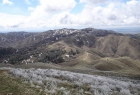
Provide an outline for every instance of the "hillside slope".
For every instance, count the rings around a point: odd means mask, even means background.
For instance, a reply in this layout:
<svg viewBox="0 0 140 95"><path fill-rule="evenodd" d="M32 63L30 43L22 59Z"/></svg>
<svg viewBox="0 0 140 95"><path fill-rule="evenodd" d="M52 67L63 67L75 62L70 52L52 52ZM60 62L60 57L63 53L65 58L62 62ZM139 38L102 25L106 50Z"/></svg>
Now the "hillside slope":
<svg viewBox="0 0 140 95"><path fill-rule="evenodd" d="M55 63L60 63L68 61L70 63L76 64L81 63L84 61L86 63L94 63L95 60L97 60L108 57L113 58L129 57L135 60L136 59L140 60L140 39L135 37L114 32L114 31L103 30L91 28L79 29L69 29L63 28L65 29L50 30L45 32L37 33L16 32L4 34L0 34L1 44L0 42L0 47L2 47L2 50L6 50L5 52L1 51L0 50L1 56L0 61L2 62L5 60L10 63L14 64L19 63L17 64L26 63L30 60L30 63L37 62ZM10 51L7 47L11 47L13 51L9 53L7 52ZM68 59L66 55L70 57Z"/></svg>
<svg viewBox="0 0 140 95"><path fill-rule="evenodd" d="M140 40L132 38L128 36L121 36L111 35L107 35L109 36L102 37L98 37L97 40L95 44L96 44L95 47L96 50L101 52L109 56L116 56L114 57L123 56L128 56L135 59L139 59L140 57Z"/></svg>
<svg viewBox="0 0 140 95"><path fill-rule="evenodd" d="M0 47L7 47L5 48L10 47L15 47L16 44L22 41L28 37L32 36L33 35L37 33L32 33L24 32L20 31L22 32L14 32L4 33L0 33Z"/></svg>

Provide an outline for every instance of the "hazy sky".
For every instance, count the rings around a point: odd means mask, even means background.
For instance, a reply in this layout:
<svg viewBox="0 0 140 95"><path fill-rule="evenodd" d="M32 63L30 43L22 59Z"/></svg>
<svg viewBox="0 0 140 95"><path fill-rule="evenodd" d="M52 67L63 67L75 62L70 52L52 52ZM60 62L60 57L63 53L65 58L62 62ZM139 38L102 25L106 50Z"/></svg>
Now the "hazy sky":
<svg viewBox="0 0 140 95"><path fill-rule="evenodd" d="M66 28L80 28L85 27L106 28L131 27L140 27L140 0L0 0L0 30L20 30L24 29L26 30L35 29L33 30L40 29L47 29Z"/></svg>

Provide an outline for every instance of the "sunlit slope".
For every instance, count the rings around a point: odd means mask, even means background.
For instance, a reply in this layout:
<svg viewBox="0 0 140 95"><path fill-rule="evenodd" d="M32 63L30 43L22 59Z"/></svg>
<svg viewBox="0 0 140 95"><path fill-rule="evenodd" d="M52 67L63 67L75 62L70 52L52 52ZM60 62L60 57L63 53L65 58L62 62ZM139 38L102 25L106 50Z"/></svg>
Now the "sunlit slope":
<svg viewBox="0 0 140 95"><path fill-rule="evenodd" d="M139 75L140 75L140 61L138 60L134 60L128 57L121 57L123 58L119 57L121 58L102 58L95 61L91 64L89 65L91 65L95 68L102 71L112 71L122 73L131 74L136 75L134 74Z"/></svg>
<svg viewBox="0 0 140 95"><path fill-rule="evenodd" d="M128 56L135 59L139 59L140 57L140 52L139 54L140 50L140 47L139 49L140 45L140 40L131 38L132 37L124 36L109 35L104 37L99 37L97 38L95 48L96 50L101 52L109 56L116 56L116 57L120 56L120 57L124 56Z"/></svg>

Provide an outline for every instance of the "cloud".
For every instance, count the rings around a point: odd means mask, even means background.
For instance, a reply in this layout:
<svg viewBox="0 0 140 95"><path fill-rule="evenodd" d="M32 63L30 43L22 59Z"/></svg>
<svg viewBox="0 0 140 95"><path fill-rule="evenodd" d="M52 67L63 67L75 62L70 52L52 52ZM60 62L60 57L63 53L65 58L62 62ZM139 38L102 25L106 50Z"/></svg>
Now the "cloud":
<svg viewBox="0 0 140 95"><path fill-rule="evenodd" d="M52 27L57 27L61 26L62 28L63 25L67 25L72 23L70 22L71 20L70 14L71 15L69 12L63 12L58 14L53 15L51 19L48 20L49 26Z"/></svg>
<svg viewBox="0 0 140 95"><path fill-rule="evenodd" d="M117 19L116 15L111 15L107 18L110 20L116 20Z"/></svg>
<svg viewBox="0 0 140 95"><path fill-rule="evenodd" d="M132 0L125 3L121 2L111 2L104 6L92 6L91 4L87 4L85 5L83 10L82 12L78 14L74 17L76 20L72 22L79 24L80 25L82 25L80 24L89 26L92 25L90 26L99 25L97 26L106 25L112 26L116 25L114 26L120 25L118 26L131 25L137 25L139 24L140 16L140 10L139 12L140 5L140 1L138 0ZM103 2L102 0L100 2L102 1Z"/></svg>
<svg viewBox="0 0 140 95"><path fill-rule="evenodd" d="M29 4L30 4L30 1L29 0L25 0L26 3Z"/></svg>
<svg viewBox="0 0 140 95"><path fill-rule="evenodd" d="M32 16L28 17L28 21L30 18L30 22L32 20L40 21L41 20L46 21L47 18L53 14L58 12L69 11L73 8L74 8L76 4L75 0L66 0L68 1L62 0L39 0L39 5L35 8L34 9L31 13L31 15ZM28 10L31 10L31 8L28 8Z"/></svg>
<svg viewBox="0 0 140 95"><path fill-rule="evenodd" d="M15 4L9 0L3 0L3 4L8 4L10 5Z"/></svg>
<svg viewBox="0 0 140 95"><path fill-rule="evenodd" d="M138 22L138 20L134 17L130 17L126 19L125 18L124 23L128 25L137 24Z"/></svg>
<svg viewBox="0 0 140 95"><path fill-rule="evenodd" d="M80 3L85 3L94 5L97 4L105 3L106 1L110 1L108 0L80 0Z"/></svg>
<svg viewBox="0 0 140 95"><path fill-rule="evenodd" d="M35 8L33 7L28 7L28 11L34 11Z"/></svg>
<svg viewBox="0 0 140 95"><path fill-rule="evenodd" d="M43 7L45 11L50 12L63 11L70 10L75 7L76 3L75 0L66 0L68 1L64 0L40 0L40 6L42 6Z"/></svg>
<svg viewBox="0 0 140 95"><path fill-rule="evenodd" d="M40 3L34 10L31 14L33 16L37 15L35 16L38 18L39 17L43 17L48 15L49 14L56 12L66 11L70 11L71 9L75 7L76 3L75 0L66 0L68 1L62 0L39 0L39 4Z"/></svg>
<svg viewBox="0 0 140 95"><path fill-rule="evenodd" d="M64 0L39 0L39 5L34 8L32 7L28 7L28 11L32 11L31 12L30 16L13 15L5 14L0 13L0 24L2 27L15 26L19 28L30 28L30 27L34 28L51 27L55 28L56 27L77 27L82 26L86 27L103 26L125 26L132 25L130 26L136 25L140 25L140 10L139 12L140 6L140 1L138 0L132 0L125 2L117 1L99 0L82 0L79 2L86 2L81 12L75 14L70 11L75 7L77 3L73 0L67 0L67 2ZM104 6L100 6L106 2L108 2ZM98 4L95 6L94 6L90 3Z"/></svg>
<svg viewBox="0 0 140 95"><path fill-rule="evenodd" d="M10 27L16 25L17 25L23 22L25 17L20 15L12 15L4 13L0 13L0 25L3 27Z"/></svg>
<svg viewBox="0 0 140 95"><path fill-rule="evenodd" d="M51 27L58 27L81 26L81 25L84 26L100 26L105 25L109 26L130 25L137 25L140 18L139 14L140 12L138 11L140 2L135 0L129 1L127 3L119 2L111 2L109 3L105 6L93 6L90 4L86 4L83 9L82 12L75 14L70 13L68 10L69 10L69 7L63 9L56 7L56 6L53 2L47 3L47 1L43 0L40 1L40 6L37 7L42 7L43 10L44 9L44 12L42 12L39 10L42 8L37 8L36 7L36 12L37 10L39 11L35 13L37 13L41 12L40 14L43 13L47 13L47 14L44 18L40 19L43 25L42 26L46 27L50 26ZM93 3L93 1L96 3L102 3L108 0L93 0L92 3ZM50 15L52 16L48 18L49 12L59 12L56 14ZM43 7L43 5L46 6L50 6L48 7ZM60 5L62 4L58 5L58 6L62 6L64 4ZM47 18L49 19L45 19L45 17ZM71 10L72 8L72 7L70 8ZM138 18L135 17L137 16ZM90 1L92 0L88 0ZM46 1L46 5L45 3Z"/></svg>

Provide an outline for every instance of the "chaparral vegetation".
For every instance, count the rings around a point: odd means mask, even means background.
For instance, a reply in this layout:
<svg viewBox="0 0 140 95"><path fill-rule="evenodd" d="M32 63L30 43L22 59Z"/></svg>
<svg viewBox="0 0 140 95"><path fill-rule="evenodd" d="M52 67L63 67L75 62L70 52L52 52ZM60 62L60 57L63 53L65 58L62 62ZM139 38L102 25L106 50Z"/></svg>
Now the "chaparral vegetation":
<svg viewBox="0 0 140 95"><path fill-rule="evenodd" d="M140 93L140 81L138 80L131 79L122 77L116 77L114 78L96 75L84 74L71 72L69 71L65 71L53 69L38 69L32 68L28 69L14 68L1 68L1 70L5 70L5 69L10 71L10 74L18 78L23 80L26 83L28 83L33 87L41 89L41 90L50 95L139 95Z"/></svg>

